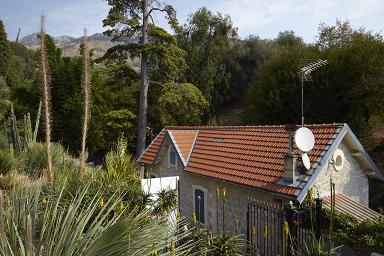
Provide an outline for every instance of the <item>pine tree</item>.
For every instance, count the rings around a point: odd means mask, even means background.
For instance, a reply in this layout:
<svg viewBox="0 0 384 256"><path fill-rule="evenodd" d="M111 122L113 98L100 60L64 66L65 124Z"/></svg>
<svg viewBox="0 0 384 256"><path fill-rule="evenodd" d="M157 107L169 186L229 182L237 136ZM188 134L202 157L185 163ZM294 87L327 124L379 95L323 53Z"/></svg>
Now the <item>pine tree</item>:
<svg viewBox="0 0 384 256"><path fill-rule="evenodd" d="M103 22L104 25L112 28L104 33L114 36L114 39L126 37L135 38L139 35L138 43L130 43L126 45L120 45L116 47L112 47L106 54L107 57L112 57L117 51L120 58L123 54L128 52L130 57L141 57L140 98L138 116L138 134L136 152L138 158L144 150L146 143L147 119L148 99L147 101L149 83L154 82L149 79L151 68L155 67L159 70L163 68L174 73L185 68L184 51L175 45L175 38L162 29L154 25L152 14L157 11L163 12L172 28L177 29L178 25L176 19L175 9L171 6L161 4L157 1L145 0L134 0L130 1L122 0L111 0L107 2L111 7L108 16ZM165 75L160 70L161 77L170 80L175 79L174 74L171 74L172 78L170 78L169 73ZM153 79L160 78L154 74Z"/></svg>

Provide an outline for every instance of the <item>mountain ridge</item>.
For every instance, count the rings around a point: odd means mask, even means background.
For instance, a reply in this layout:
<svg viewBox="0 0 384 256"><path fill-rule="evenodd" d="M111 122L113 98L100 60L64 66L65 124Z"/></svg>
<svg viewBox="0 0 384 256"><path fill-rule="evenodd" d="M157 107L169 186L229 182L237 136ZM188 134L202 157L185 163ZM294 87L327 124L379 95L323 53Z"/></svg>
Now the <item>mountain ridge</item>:
<svg viewBox="0 0 384 256"><path fill-rule="evenodd" d="M127 39L115 41L112 41L112 37L104 35L103 33L95 33L87 37L88 39L89 49L94 49L94 57L97 58L103 56L108 49L114 46L121 44L125 42L134 42L136 39ZM80 55L80 45L83 41L83 36L79 37L74 37L66 35L60 35L62 36L52 37L56 46L62 50L63 56L68 57L75 57ZM23 37L19 42L29 48L36 49L39 47L40 43L37 32L36 32Z"/></svg>

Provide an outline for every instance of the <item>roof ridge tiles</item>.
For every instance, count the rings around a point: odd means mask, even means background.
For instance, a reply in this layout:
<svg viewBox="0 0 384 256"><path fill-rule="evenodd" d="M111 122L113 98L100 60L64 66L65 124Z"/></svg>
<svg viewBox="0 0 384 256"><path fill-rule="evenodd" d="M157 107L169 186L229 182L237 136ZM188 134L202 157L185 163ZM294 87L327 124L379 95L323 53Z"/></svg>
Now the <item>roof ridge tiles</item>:
<svg viewBox="0 0 384 256"><path fill-rule="evenodd" d="M231 125L225 126L227 125L211 126L165 126L164 129L170 130L175 129L180 130L187 129L194 130L198 130L223 129L228 129L249 128L283 128L286 126L282 124L280 125ZM347 124L345 123L324 123L320 124L306 124L303 126L308 127L336 127L334 126L341 127ZM301 125L297 125L298 127Z"/></svg>

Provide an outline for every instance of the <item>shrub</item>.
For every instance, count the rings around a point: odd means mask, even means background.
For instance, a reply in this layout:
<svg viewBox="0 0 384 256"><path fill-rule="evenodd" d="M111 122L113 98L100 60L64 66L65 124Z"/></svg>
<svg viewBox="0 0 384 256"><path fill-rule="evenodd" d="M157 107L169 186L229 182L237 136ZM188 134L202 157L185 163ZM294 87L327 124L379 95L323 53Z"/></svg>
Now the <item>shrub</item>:
<svg viewBox="0 0 384 256"><path fill-rule="evenodd" d="M364 222L359 222L352 217L344 214L339 213L335 213L334 216L333 237L344 241L354 246L360 247L364 247L373 248L377 250L384 251L384 214L376 221L368 220L362 221ZM330 212L327 210L324 211L325 221L324 226L329 227L329 220Z"/></svg>
<svg viewBox="0 0 384 256"><path fill-rule="evenodd" d="M32 178L37 178L41 177L47 165L47 161L46 148L44 144L40 143L36 143L28 148L20 154L19 158L19 162L18 171L24 173L28 175ZM51 154L53 169L58 172L69 164L69 162L73 161L60 144L52 143L51 146Z"/></svg>
<svg viewBox="0 0 384 256"><path fill-rule="evenodd" d="M13 168L14 163L12 154L11 154L7 151L0 151L0 174L3 175L7 175Z"/></svg>

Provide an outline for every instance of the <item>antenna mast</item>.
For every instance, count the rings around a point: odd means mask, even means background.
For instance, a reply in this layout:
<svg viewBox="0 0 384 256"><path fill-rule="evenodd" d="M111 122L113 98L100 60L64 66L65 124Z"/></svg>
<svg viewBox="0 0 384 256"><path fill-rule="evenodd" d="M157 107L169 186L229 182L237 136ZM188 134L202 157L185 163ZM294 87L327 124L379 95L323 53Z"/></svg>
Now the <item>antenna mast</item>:
<svg viewBox="0 0 384 256"><path fill-rule="evenodd" d="M328 64L327 60L323 60L319 59L311 63L304 65L303 67L299 69L298 74L301 81L301 116L302 126L304 126L304 81L312 81L311 72L312 72L325 65Z"/></svg>

